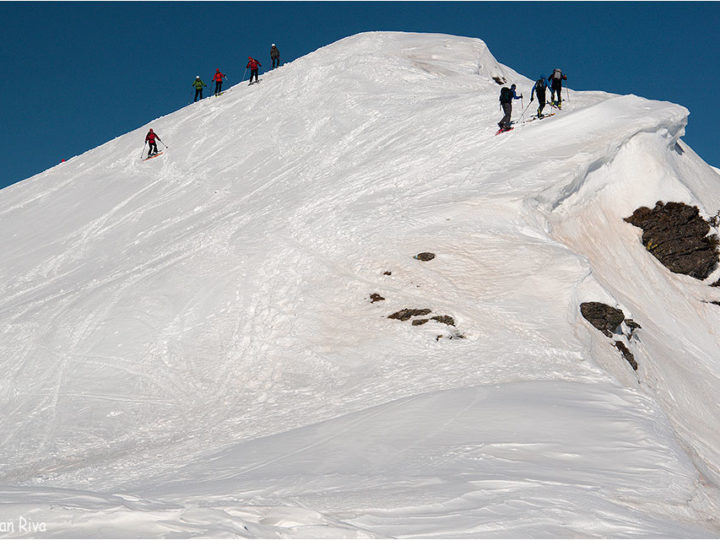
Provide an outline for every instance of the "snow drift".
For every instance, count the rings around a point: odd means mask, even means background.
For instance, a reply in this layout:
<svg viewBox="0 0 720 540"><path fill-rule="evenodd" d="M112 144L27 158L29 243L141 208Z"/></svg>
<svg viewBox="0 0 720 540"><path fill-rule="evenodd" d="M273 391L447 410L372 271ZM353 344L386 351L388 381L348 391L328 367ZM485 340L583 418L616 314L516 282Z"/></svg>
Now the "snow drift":
<svg viewBox="0 0 720 540"><path fill-rule="evenodd" d="M367 33L344 39L267 74L255 86L235 85L219 98L207 98L0 192L1 241L0 359L4 376L0 385L0 532L8 536L210 536L383 537L717 536L720 469L719 345L720 291L701 281L668 272L639 242L641 231L622 219L659 200L685 202L712 216L720 207L719 175L680 140L689 112L674 104L597 92L570 92L561 113L496 137L499 87L493 77L515 82L528 99L532 81L497 62L481 40L433 34ZM639 366L635 373L615 347L580 316L580 303L597 300L620 308L643 327L627 343ZM452 317L454 326L433 320L419 326L386 318L404 307ZM148 126L170 146L161 157L147 162L137 159ZM426 263L412 257L425 250L437 256Z"/></svg>

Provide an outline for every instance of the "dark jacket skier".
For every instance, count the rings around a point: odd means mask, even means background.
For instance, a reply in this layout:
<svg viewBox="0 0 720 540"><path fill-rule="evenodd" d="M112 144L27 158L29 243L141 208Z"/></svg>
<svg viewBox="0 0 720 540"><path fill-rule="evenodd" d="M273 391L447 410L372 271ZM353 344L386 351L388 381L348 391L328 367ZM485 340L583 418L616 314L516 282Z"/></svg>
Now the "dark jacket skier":
<svg viewBox="0 0 720 540"><path fill-rule="evenodd" d="M552 103L557 105L561 109L562 95L561 93L562 89L562 81L567 80L567 76L564 74L560 68L555 68L552 74L548 78L551 84L551 99ZM555 95L557 92L557 100L555 100Z"/></svg>
<svg viewBox="0 0 720 540"><path fill-rule="evenodd" d="M157 142L156 144L156 139L161 141L160 137L154 133L153 129L149 129L149 131L144 142L149 143L149 148L148 157L149 157L158 153Z"/></svg>
<svg viewBox="0 0 720 540"><path fill-rule="evenodd" d="M512 84L510 88L504 87L501 90L499 100L503 110L504 115L498 125L501 129L507 129L511 126L512 103L512 99L521 99L523 95L517 96L516 91L516 85Z"/></svg>
<svg viewBox="0 0 720 540"><path fill-rule="evenodd" d="M274 69L275 67L279 67L280 63L280 55L279 50L273 42L270 53L272 64L272 68L270 69Z"/></svg>
<svg viewBox="0 0 720 540"><path fill-rule="evenodd" d="M253 76L255 77L255 81L259 83L258 76L258 67L262 65L259 61L251 57L248 57L248 63L246 67L251 70L250 75L250 85L253 81Z"/></svg>
<svg viewBox="0 0 720 540"><path fill-rule="evenodd" d="M198 98L202 99L203 98L202 93L202 89L207 86L200 78L199 74L191 85L196 89L194 101L195 103L198 99Z"/></svg>
<svg viewBox="0 0 720 540"><path fill-rule="evenodd" d="M546 103L546 95L547 85L544 76L541 75L536 82L532 89L531 94L531 103L534 99L534 94L536 94L538 99L539 106L537 110L537 115L539 118L543 118L542 111Z"/></svg>
<svg viewBox="0 0 720 540"><path fill-rule="evenodd" d="M221 73L219 69L216 69L216 73L213 77L214 82L215 80L215 91L214 95L216 96L220 94L221 92L222 85L223 79L227 78L226 77L225 74Z"/></svg>

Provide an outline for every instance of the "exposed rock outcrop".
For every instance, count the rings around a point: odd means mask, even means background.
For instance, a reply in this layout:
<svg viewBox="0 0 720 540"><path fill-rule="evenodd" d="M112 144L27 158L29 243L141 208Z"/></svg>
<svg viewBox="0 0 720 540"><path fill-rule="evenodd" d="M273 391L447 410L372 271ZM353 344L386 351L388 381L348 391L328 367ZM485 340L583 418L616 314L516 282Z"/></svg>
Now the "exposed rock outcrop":
<svg viewBox="0 0 720 540"><path fill-rule="evenodd" d="M406 321L414 317L419 316L423 316L431 313L431 310L426 308L422 309L404 309L394 313L387 317L391 319L396 319L402 321Z"/></svg>
<svg viewBox="0 0 720 540"><path fill-rule="evenodd" d="M442 316L434 316L430 319L440 322L449 326L455 326L455 322L452 316L444 315Z"/></svg>
<svg viewBox="0 0 720 540"><path fill-rule="evenodd" d="M608 337L613 337L624 322L629 331L625 337L631 341L634 332L641 327L639 324L631 319L625 319L624 313L620 309L598 302L587 302L580 305L581 315L597 329ZM638 370L638 365L633 355L627 346L623 341L614 340L614 345L621 353L634 370Z"/></svg>
<svg viewBox="0 0 720 540"><path fill-rule="evenodd" d="M709 235L711 224L700 216L698 208L689 206L683 203L658 201L653 209L645 207L638 208L626 221L642 229L642 243L663 265L673 272L687 275L703 280L711 274L718 264L718 239L716 235Z"/></svg>
<svg viewBox="0 0 720 540"><path fill-rule="evenodd" d="M633 370L637 371L638 365L634 358L634 356L629 350L627 346L621 341L615 341L615 345L618 350L622 353L626 360L631 366Z"/></svg>
<svg viewBox="0 0 720 540"><path fill-rule="evenodd" d="M620 310L599 302L588 302L580 305L581 313L586 320L608 337L611 337L616 330L625 320L624 313Z"/></svg>

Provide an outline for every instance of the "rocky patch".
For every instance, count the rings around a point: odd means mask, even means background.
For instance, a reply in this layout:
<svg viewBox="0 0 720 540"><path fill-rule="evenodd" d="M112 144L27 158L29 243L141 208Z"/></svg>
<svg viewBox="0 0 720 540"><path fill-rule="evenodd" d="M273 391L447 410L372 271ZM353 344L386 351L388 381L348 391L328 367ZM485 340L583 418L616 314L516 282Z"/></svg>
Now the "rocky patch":
<svg viewBox="0 0 720 540"><path fill-rule="evenodd" d="M426 317L432 312L429 308L415 309L406 308L396 312L388 316L389 319L394 319L402 321L407 321L411 319L412 326L421 326L426 324L431 321L435 321L453 327L453 331L447 335L439 335L435 338L438 341L443 338L452 339L463 339L466 337L455 328L455 322L454 318L448 315L437 315L430 317Z"/></svg>
<svg viewBox="0 0 720 540"><path fill-rule="evenodd" d="M455 322L452 316L444 315L442 316L437 316L431 317L431 320L434 320L447 325L450 326L455 326Z"/></svg>
<svg viewBox="0 0 720 540"><path fill-rule="evenodd" d="M431 313L431 309L403 309L388 316L389 319L396 319L402 321L406 321L416 316L423 316Z"/></svg>
<svg viewBox="0 0 720 540"><path fill-rule="evenodd" d="M628 330L628 334L623 334L630 342L636 330L642 327L631 319L625 319L624 314L621 310L599 302L587 302L580 305L581 314L587 321L609 338L617 334L623 324ZM623 341L614 340L614 346L621 352L623 356L636 372L638 368L638 365L633 355L627 346Z"/></svg>
<svg viewBox="0 0 720 540"><path fill-rule="evenodd" d="M456 327L455 319L451 316L446 314L432 314L431 308L404 308L387 316L387 318L405 322L410 321L411 326L422 326L433 321L448 326L448 333L436 336L436 341L442 338L453 339L463 339L466 337L460 333ZM422 261L429 261L435 258L436 254L429 252L420 252L412 258ZM386 300L378 293L372 293L370 296L371 303ZM388 270L384 272L385 277L392 275L391 271ZM408 285L414 285L411 281ZM419 288L419 285L414 286Z"/></svg>
<svg viewBox="0 0 720 540"><path fill-rule="evenodd" d="M633 370L637 371L638 365L634 358L634 356L629 350L627 346L621 341L615 341L615 345L617 349L621 352L626 360L631 366Z"/></svg>
<svg viewBox="0 0 720 540"><path fill-rule="evenodd" d="M435 254L428 252L423 252L414 256L415 259L425 262L429 261L435 258Z"/></svg>
<svg viewBox="0 0 720 540"><path fill-rule="evenodd" d="M642 243L663 265L673 272L687 275L702 280L708 277L718 265L718 238L715 234L707 236L711 229L711 221L704 220L699 214L698 208L689 206L683 203L658 201L653 209L645 207L639 208L625 221L643 229Z"/></svg>
<svg viewBox="0 0 720 540"><path fill-rule="evenodd" d="M612 336L625 319L623 312L620 310L599 302L587 302L580 305L581 313L586 320L608 337Z"/></svg>

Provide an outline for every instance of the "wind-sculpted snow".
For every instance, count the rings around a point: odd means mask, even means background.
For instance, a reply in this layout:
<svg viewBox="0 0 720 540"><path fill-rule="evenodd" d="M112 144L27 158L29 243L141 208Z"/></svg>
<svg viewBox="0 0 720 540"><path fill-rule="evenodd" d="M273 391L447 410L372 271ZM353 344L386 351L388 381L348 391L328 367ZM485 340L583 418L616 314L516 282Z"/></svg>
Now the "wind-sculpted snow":
<svg viewBox="0 0 720 540"><path fill-rule="evenodd" d="M639 206L674 200L696 205L708 215L720 207L717 173L680 141L689 112L680 106L636 97L570 90L559 114L496 137L499 87L493 76L517 83L525 98L513 115L520 119L533 82L497 62L481 40L451 36L375 32L349 37L266 74L257 85L236 84L220 97L202 100L0 193L2 294L0 298L0 503L0 532L10 536L293 536L297 537L478 536L717 536L718 505L718 340L718 290L667 272L639 245L637 229L622 220ZM588 300L616 306L642 325L630 347L639 365L637 375L615 348L581 318L578 306ZM454 328L433 319L418 327L387 318L393 312L418 307L452 317ZM162 156L145 163L138 158L149 126L170 146ZM47 531L20 531L20 517L45 524ZM413 258L424 251L436 256L425 262Z"/></svg>

